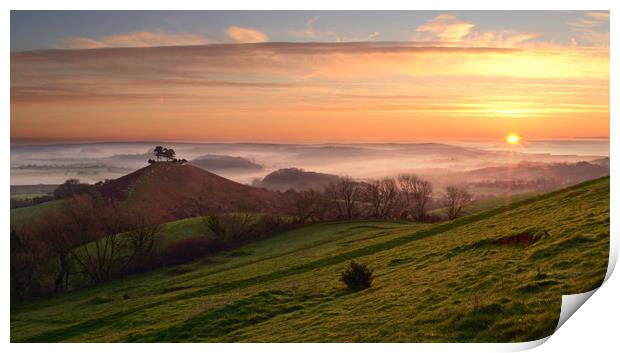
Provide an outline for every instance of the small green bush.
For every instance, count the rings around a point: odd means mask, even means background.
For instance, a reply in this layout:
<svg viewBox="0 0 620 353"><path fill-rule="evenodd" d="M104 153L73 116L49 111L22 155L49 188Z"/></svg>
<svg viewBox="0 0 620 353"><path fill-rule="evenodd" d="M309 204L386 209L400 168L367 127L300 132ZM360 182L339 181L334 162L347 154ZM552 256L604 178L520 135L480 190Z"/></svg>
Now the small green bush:
<svg viewBox="0 0 620 353"><path fill-rule="evenodd" d="M352 260L349 265L341 275L341 281L346 284L349 289L356 290L362 290L371 287L373 277L372 275L373 271L369 269L367 265L358 263Z"/></svg>

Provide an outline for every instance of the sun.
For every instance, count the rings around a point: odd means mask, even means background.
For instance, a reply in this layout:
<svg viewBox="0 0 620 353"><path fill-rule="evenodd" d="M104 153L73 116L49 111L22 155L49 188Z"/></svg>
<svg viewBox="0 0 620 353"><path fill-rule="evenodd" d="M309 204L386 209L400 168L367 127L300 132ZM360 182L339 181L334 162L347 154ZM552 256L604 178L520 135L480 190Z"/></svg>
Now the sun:
<svg viewBox="0 0 620 353"><path fill-rule="evenodd" d="M506 141L510 144L515 145L520 143L521 138L518 134L514 133L510 133L506 138Z"/></svg>

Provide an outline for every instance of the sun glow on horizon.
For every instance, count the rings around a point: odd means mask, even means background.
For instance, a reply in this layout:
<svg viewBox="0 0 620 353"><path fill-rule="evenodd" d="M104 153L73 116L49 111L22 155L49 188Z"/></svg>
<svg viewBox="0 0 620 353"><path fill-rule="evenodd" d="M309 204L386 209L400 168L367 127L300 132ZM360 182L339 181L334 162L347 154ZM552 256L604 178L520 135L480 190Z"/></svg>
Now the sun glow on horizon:
<svg viewBox="0 0 620 353"><path fill-rule="evenodd" d="M521 136L515 133L510 133L506 138L506 140L509 144L514 145L520 144L519 143L521 139Z"/></svg>

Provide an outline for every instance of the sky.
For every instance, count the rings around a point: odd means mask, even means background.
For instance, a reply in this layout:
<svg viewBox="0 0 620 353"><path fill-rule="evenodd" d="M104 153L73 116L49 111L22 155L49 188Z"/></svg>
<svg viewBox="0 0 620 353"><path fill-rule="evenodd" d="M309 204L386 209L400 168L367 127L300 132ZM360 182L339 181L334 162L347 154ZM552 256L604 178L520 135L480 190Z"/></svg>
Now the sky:
<svg viewBox="0 0 620 353"><path fill-rule="evenodd" d="M609 11L170 11L11 11L11 139L13 144L100 141L309 142L402 142L464 140L500 140L513 131L528 139L609 138Z"/></svg>

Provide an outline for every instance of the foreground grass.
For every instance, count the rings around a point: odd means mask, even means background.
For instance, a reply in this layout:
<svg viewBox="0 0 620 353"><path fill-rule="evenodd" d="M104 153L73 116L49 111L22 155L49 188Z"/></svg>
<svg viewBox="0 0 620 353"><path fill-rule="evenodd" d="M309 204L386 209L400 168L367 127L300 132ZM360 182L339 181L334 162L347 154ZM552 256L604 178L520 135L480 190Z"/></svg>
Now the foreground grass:
<svg viewBox="0 0 620 353"><path fill-rule="evenodd" d="M507 208L500 208L434 226L383 222L352 222L313 225L289 232L190 264L132 277L69 294L11 307L11 341L248 341L252 342L325 341L349 342L404 341L430 342L477 341L521 341L541 338L552 333L558 320L562 294L583 292L600 285L606 271L609 245L609 179L605 178L558 192L518 202ZM346 263L353 259L368 264L375 272L376 278L372 288L359 292L346 291L338 279ZM543 237L532 245L503 245L497 239L526 232Z"/></svg>

